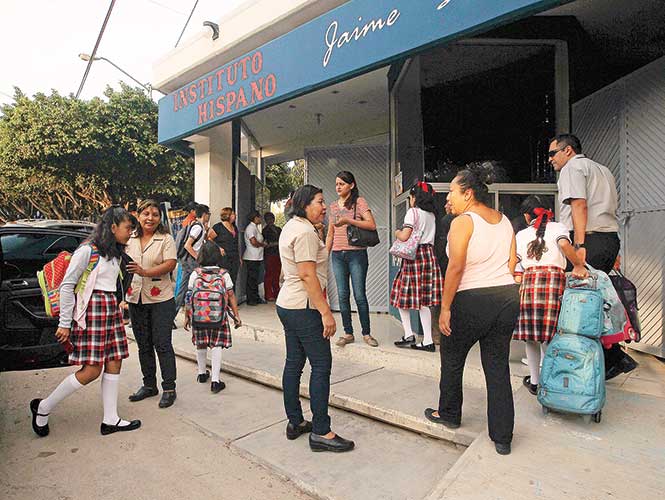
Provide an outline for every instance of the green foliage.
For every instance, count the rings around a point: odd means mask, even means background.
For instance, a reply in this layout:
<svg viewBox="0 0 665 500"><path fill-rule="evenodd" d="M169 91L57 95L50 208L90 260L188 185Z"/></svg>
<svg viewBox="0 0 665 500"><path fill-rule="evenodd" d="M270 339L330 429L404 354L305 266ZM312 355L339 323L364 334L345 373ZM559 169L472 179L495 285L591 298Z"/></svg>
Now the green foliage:
<svg viewBox="0 0 665 500"><path fill-rule="evenodd" d="M295 161L287 162L270 165L266 167L266 186L270 191L270 201L278 201L287 199L290 192L295 190L304 184L304 170L305 164L304 160L297 160Z"/></svg>
<svg viewBox="0 0 665 500"><path fill-rule="evenodd" d="M140 89L122 84L120 92L108 87L105 93L106 101L98 97L88 101L62 96L54 91L49 96L39 92L31 99L16 88L14 103L4 106L0 118L0 220L32 216L38 209L45 217L62 218L92 218L109 204L127 204L146 197L162 199L191 199L193 179L193 161L157 144L157 105Z"/></svg>

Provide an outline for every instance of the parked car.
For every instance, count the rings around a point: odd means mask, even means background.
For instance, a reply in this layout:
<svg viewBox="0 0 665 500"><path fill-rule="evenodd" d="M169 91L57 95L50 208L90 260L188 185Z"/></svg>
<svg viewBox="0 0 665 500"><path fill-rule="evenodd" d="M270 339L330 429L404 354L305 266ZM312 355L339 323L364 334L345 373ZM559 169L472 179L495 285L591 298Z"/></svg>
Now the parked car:
<svg viewBox="0 0 665 500"><path fill-rule="evenodd" d="M63 366L68 365L66 353L55 337L57 319L46 316L42 297L36 274L48 262L64 250L72 252L89 236L95 225L87 222L54 220L20 220L0 227L0 371L25 370Z"/></svg>

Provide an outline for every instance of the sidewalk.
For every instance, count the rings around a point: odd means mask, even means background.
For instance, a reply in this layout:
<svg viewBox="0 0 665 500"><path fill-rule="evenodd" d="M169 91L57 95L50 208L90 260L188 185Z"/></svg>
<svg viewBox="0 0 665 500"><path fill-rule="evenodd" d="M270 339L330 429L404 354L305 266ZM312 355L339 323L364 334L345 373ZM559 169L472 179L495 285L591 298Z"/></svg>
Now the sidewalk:
<svg viewBox="0 0 665 500"><path fill-rule="evenodd" d="M522 387L521 377L529 372L520 362L524 345L514 341L511 354L511 370L515 395L516 424L512 455L505 457L497 455L486 433L485 388L477 349L470 354L464 379L465 389L462 427L455 432L431 423L423 417L423 408L437 404L439 355L396 348L391 343L402 335L399 323L388 316L372 314L373 334L381 345L371 349L357 334L356 343L343 348L333 347L333 369L331 379L331 406L359 414L397 427L454 444L462 454L449 471L451 454L445 454L448 465L440 469L442 475L428 492L407 498L480 499L552 498L593 499L607 497L622 499L659 497L665 489L665 475L661 472L665 458L665 365L651 356L630 352L640 364L639 369L608 382L608 397L601 424L585 424L580 417L551 414L543 416L536 399ZM285 352L282 330L272 305L241 308L244 327L233 331L233 348L224 351L222 368L225 372L279 389ZM304 490L325 498L356 498L352 491L335 491L335 482L288 467L291 458L282 456L279 450L270 451L271 437L255 436L244 449L287 477L294 476ZM178 330L173 332L174 346L179 356L195 361L195 352L188 332ZM377 453L391 453L389 442L390 427L382 428ZM373 432L371 423L354 429L355 436ZM307 398L308 367L306 367L300 393ZM333 410L336 420L344 422L347 414ZM330 471L333 476L343 473L343 467L336 466ZM416 479L419 471L408 471ZM391 451L402 456L401 449Z"/></svg>

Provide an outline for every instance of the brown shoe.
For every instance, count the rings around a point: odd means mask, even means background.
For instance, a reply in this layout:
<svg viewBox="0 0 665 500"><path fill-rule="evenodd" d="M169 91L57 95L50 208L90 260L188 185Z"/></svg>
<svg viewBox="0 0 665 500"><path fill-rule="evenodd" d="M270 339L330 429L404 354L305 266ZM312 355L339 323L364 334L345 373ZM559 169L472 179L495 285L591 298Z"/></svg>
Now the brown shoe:
<svg viewBox="0 0 665 500"><path fill-rule="evenodd" d="M378 347L378 342L375 338L370 335L363 335L363 339L367 345L371 346L372 347Z"/></svg>
<svg viewBox="0 0 665 500"><path fill-rule="evenodd" d="M341 338L337 341L336 345L340 347L344 347L345 345L354 343L356 338L352 335L347 335L340 337Z"/></svg>

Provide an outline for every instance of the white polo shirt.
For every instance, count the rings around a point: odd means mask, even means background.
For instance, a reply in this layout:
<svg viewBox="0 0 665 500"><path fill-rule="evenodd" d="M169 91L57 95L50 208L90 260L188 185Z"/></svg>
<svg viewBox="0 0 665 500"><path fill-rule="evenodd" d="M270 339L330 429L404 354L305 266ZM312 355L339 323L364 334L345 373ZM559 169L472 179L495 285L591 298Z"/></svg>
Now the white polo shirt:
<svg viewBox="0 0 665 500"><path fill-rule="evenodd" d="M263 236L257 225L253 221L247 225L244 235L245 247L245 251L243 255L243 260L254 261L262 261L264 256L264 247L254 247L251 243L251 238L254 237L258 243L262 243L264 240Z"/></svg>

